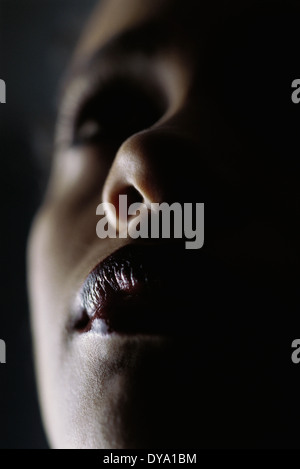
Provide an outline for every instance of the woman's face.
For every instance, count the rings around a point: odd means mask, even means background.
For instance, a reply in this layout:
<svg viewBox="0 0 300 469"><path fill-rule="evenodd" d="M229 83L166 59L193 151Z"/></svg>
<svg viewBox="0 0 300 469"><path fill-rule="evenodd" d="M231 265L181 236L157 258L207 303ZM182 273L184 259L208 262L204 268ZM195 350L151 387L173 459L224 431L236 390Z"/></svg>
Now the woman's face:
<svg viewBox="0 0 300 469"><path fill-rule="evenodd" d="M293 148L293 124L286 121L291 114L290 85L294 78L288 50L288 24L293 16L292 10L267 2L209 2L165 0L108 0L95 11L76 52L65 82L58 120L56 146L48 191L33 226L29 249L29 279L39 391L46 428L53 447L108 448L230 446L261 441L281 422L278 410L283 354L283 333L296 330L294 265L299 261L295 211L298 206L297 162ZM98 239L96 207L103 201L117 205L119 195L127 195L129 203L205 203L205 246L200 250L187 250L179 240ZM284 28L286 41L279 47L278 27ZM110 214L110 222L118 227L118 212Z"/></svg>

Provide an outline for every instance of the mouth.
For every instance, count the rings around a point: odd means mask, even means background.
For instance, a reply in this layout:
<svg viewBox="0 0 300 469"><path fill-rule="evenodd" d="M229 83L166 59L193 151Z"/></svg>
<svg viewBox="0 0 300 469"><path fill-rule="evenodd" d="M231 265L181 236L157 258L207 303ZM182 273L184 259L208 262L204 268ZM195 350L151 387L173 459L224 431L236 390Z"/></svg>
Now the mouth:
<svg viewBox="0 0 300 469"><path fill-rule="evenodd" d="M120 249L98 264L89 274L80 290L77 300L72 328L78 333L82 334L91 332L104 336L115 334L128 335L145 334L149 335L158 334L169 335L175 332L175 317L171 318L169 313L175 291L174 287L174 261L178 256L178 247L176 250L164 247L134 246L130 245Z"/></svg>
<svg viewBox="0 0 300 469"><path fill-rule="evenodd" d="M199 254L188 252L179 246L167 245L129 245L120 249L102 261L90 272L77 295L70 325L71 332L81 334L92 333L105 338L115 334L127 336L143 335L177 337L195 337L204 343L210 335L216 337L216 330L221 336L223 331L227 331L228 336L234 331L235 325L244 323L244 316L253 317L257 308L255 291L250 283L237 272L229 270L227 265L207 255L203 249ZM269 302L269 296L265 300Z"/></svg>

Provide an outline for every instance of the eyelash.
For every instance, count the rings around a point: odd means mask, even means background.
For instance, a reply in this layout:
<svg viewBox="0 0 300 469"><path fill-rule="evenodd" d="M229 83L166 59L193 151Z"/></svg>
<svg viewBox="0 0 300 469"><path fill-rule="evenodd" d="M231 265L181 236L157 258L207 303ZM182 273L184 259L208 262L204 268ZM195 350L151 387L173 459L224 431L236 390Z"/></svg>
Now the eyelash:
<svg viewBox="0 0 300 469"><path fill-rule="evenodd" d="M80 108L75 117L75 121L71 146L98 145L104 143L109 143L115 145L119 145L130 136L151 126L165 113L166 106L161 97L153 91L146 90L139 85L129 80L120 79L111 81L106 85L102 86L100 90L86 100Z"/></svg>

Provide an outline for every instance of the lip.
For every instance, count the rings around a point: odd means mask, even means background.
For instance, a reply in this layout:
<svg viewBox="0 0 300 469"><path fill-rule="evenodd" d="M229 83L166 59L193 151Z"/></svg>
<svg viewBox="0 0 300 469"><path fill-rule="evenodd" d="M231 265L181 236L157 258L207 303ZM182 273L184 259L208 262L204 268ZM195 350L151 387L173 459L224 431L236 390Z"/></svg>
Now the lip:
<svg viewBox="0 0 300 469"><path fill-rule="evenodd" d="M105 336L118 333L122 335L151 334L167 335L174 332L174 326L168 312L172 303L172 283L174 286L174 268L170 265L174 263L174 259L180 257L180 251L179 247L153 246L137 246L129 245L120 249L102 261L90 272L82 286L77 297L74 318L72 322L72 330L82 334L90 332Z"/></svg>
<svg viewBox="0 0 300 469"><path fill-rule="evenodd" d="M87 277L79 291L72 311L71 332L81 334L94 333L106 338L112 335L136 336L137 335L193 337L205 343L208 337L221 335L224 330L229 335L234 329L233 325L241 322L245 316L253 317L253 312L257 308L255 291L252 284L237 271L230 270L227 264L213 258L206 253L204 248L199 252L185 250L182 245L170 244L151 245L128 245L118 250L98 264ZM245 312L241 316L241 309Z"/></svg>

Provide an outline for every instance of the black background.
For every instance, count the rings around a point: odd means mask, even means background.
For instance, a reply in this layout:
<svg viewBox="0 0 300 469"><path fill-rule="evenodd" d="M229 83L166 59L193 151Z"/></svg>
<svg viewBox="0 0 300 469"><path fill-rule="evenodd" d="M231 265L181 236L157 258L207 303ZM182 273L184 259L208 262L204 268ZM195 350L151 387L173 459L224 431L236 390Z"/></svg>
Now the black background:
<svg viewBox="0 0 300 469"><path fill-rule="evenodd" d="M0 182L1 251L0 288L1 297L0 316L0 339L5 340L7 348L7 365L0 365L0 448L47 448L40 420L34 378L25 273L26 243L31 221L39 202L47 175L51 151L51 140L55 110L55 101L59 80L67 63L85 18L96 0L42 0L0 0L0 78L5 80L7 88L7 104L0 106L0 155L1 159Z"/></svg>
<svg viewBox="0 0 300 469"><path fill-rule="evenodd" d="M55 110L55 98L58 85L82 26L95 0L0 0L0 78L5 80L7 85L7 105L0 105L0 145L1 167L0 173L1 259L1 281L0 339L5 339L7 346L7 365L0 365L0 448L46 448L47 444L40 420L34 378L26 287L26 243L31 221L40 201L49 167ZM299 129L300 103L297 107L291 101L291 82L300 76L299 45L299 15L288 9L271 21L268 13L256 25L250 45L255 52L251 58L236 48L236 55L228 56L224 53L224 71L230 71L227 83L224 75L224 106L229 105L235 115L241 115L240 121L249 133L259 130L268 145L274 147L274 151L268 154L269 159L266 163L272 165L275 152L283 154L282 168L293 164L297 178L299 166ZM300 336L297 301L292 312L296 319L288 323L286 332L280 327L289 311L275 305L270 314L270 324L264 324L268 334L262 348L269 346L270 370L275 368L279 387L271 390L281 396L281 407L273 418L279 422L273 434L278 430L278 439L272 439L278 446L299 448L298 430L299 412L299 378L300 366L293 365L290 358L292 341ZM213 95L219 88L219 61L214 74L216 82L209 84ZM269 40L262 49L261 37L266 38L266 24L268 20ZM295 229L292 236L297 236L298 213L295 212ZM273 333L272 326L276 317L278 335ZM213 55L209 66L212 71L215 65ZM234 95L243 97L235 102L230 99ZM260 350L258 344L253 343L253 351ZM262 326L259 321L253 325L258 329ZM235 82L230 78L234 75L240 78ZM249 316L249 325L253 324L253 318ZM266 402L272 399L271 393L266 398ZM280 394L280 386L284 388L284 394Z"/></svg>

